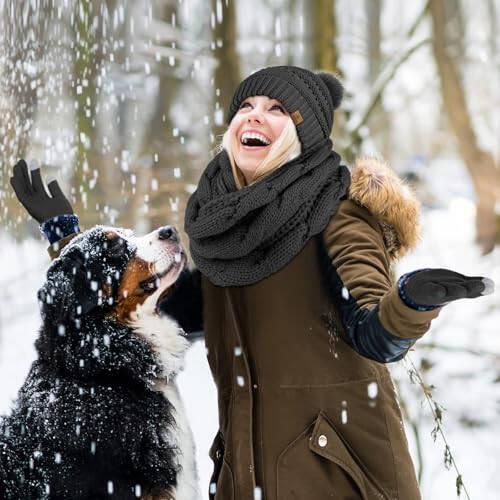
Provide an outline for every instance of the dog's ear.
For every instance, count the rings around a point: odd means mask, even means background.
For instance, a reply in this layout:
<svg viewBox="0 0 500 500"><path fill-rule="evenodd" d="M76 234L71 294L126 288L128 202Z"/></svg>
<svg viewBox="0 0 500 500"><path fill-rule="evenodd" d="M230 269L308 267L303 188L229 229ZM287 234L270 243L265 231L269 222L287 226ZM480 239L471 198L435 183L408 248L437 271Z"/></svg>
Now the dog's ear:
<svg viewBox="0 0 500 500"><path fill-rule="evenodd" d="M60 322L67 318L74 319L86 314L101 303L99 295L99 283L93 278L82 250L77 246L69 248L63 252L48 270L45 284L39 289L37 294L43 319L53 322Z"/></svg>

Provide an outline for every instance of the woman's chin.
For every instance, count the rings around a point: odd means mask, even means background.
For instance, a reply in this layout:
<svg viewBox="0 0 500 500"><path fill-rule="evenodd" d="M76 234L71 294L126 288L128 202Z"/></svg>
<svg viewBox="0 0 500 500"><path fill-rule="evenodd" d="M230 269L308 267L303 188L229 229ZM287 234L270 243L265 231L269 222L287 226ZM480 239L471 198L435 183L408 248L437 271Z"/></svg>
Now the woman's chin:
<svg viewBox="0 0 500 500"><path fill-rule="evenodd" d="M242 171L248 172L252 172L256 170L259 165L263 160L267 154L257 154L253 152L247 154L240 154L236 159L236 163Z"/></svg>

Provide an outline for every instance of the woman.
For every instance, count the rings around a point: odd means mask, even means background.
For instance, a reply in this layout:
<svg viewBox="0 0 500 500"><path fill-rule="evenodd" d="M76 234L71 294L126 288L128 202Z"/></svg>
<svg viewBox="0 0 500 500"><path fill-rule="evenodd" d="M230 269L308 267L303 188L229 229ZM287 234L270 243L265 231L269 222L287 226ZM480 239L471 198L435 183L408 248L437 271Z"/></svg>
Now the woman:
<svg viewBox="0 0 500 500"><path fill-rule="evenodd" d="M362 160L350 172L330 146L333 113L342 100L342 86L333 76L290 66L269 67L252 74L238 86L231 102L222 151L208 164L186 209L185 226L201 286L203 301L203 323L208 359L218 390L220 429L209 452L215 464L210 490L210 498L226 499L420 499L419 492L392 380L384 363L399 360L427 330L443 305L455 299L476 297L492 292L493 282L480 276L471 278L443 269L424 269L405 274L392 285L389 270L396 260L414 247L418 239L418 203L409 190L386 166L375 160ZM73 212L55 181L47 185L52 196L29 193L26 166L17 164L11 181L21 201L41 224L51 243L59 239L59 250L78 230L76 216L52 217ZM33 184L42 187L39 170L33 170ZM54 246L48 252L58 255Z"/></svg>

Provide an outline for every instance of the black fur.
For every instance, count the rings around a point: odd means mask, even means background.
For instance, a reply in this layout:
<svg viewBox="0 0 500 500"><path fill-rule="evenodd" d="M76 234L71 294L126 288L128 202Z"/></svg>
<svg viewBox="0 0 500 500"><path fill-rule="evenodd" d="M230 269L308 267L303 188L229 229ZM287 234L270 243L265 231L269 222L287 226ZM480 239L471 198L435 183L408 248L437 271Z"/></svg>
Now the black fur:
<svg viewBox="0 0 500 500"><path fill-rule="evenodd" d="M204 337L203 326L203 303L201 285L201 275L199 269L191 270L186 268L181 274L171 289L170 293L158 305L161 314L166 314L176 318L176 320L186 333L189 340L192 341Z"/></svg>
<svg viewBox="0 0 500 500"><path fill-rule="evenodd" d="M75 238L75 246L64 250L48 270L46 283L39 292L43 322L36 343L38 355L19 394L11 415L0 419L0 499L5 500L56 500L137 499L136 493L163 492L176 485L175 450L167 440L168 435L175 431L171 405L161 393L152 390L152 380L162 375L159 363L147 342L133 333L132 329L105 315L111 304L101 302L97 291L87 286L89 279L104 283L107 275L112 275L114 290L133 248L126 248L114 259L103 246L102 231L91 230ZM73 267L77 267L76 280L70 274ZM75 305L83 303L82 315ZM94 251L99 244L104 251ZM93 249L87 256L86 248Z"/></svg>

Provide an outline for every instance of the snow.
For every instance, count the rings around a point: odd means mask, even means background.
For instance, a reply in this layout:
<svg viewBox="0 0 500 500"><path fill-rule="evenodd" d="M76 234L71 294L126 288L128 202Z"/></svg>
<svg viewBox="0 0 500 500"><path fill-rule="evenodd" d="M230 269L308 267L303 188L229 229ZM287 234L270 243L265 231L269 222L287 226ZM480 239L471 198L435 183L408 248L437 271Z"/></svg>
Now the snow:
<svg viewBox="0 0 500 500"><path fill-rule="evenodd" d="M378 393L378 386L376 382L370 382L367 386L367 388L368 396L373 399L374 397L375 399Z"/></svg>
<svg viewBox="0 0 500 500"><path fill-rule="evenodd" d="M453 136L444 137L443 112L438 80L429 45L415 52L385 89L382 103L391 120L389 146L393 166L401 171L409 168L425 181L425 208L422 214L423 238L417 249L398 264L396 276L422 267L443 267L471 276L488 276L497 284L495 294L472 300L460 300L447 305L405 361L389 365L400 394L405 398L411 418L418 424L423 455L422 498L455 499L455 473L444 468L445 445L439 435L434 443L431 432L435 424L421 388L410 383L408 370L417 365L426 383L434 385L433 399L445 408L442 419L445 435L471 498L490 500L498 498L499 407L500 311L500 249L484 257L474 243L475 194L467 168L456 156ZM1 229L17 222L5 212L0 219L0 413L7 413L36 356L33 345L41 320L36 295L50 261L42 238L14 243ZM141 184L132 167L147 127L137 126L150 121L157 100L140 98L158 93L158 67L133 54L143 51L132 44L125 63L125 73L106 63L97 79L102 95L95 112L103 126L102 153L110 153L118 143L121 151L114 157L117 171L129 172L130 185ZM212 125L222 123L225 111L207 106L206 83L212 76L215 58L202 52L209 49L203 30L212 10L208 2L199 2L196 16L191 2L179 1L178 20L172 17L172 27L184 27L183 45L194 53L192 73L171 55L163 63L177 63L184 82L168 112L175 118L171 132L188 153L206 153ZM25 75L40 76L42 67L48 75L46 84L40 78L30 84L40 97L38 117L20 125L8 112L4 122L26 131L33 126L30 152L52 165L64 192L70 192L63 179L69 178L75 154L74 119L73 101L62 90L67 80L50 76L64 74L69 60L65 50L52 57L23 62ZM237 17L242 74L248 74L263 65L285 62L291 35L301 34L293 49L293 64L309 65L310 51L301 39L310 29L302 13L303 1L286 10L282 0L267 2L239 2ZM500 114L492 112L500 102L495 68L499 57L488 59L487 3L462 4L466 32L466 63L461 75L466 88L467 102L480 145L498 157ZM217 396L208 365L205 344L198 340L186 354L185 368L177 378L195 439L201 491L207 492L213 465L207 453L218 428ZM344 109L350 106L355 124L377 87L366 78L366 54L357 47L364 39L364 11L343 0L338 5L340 62L351 97L345 100ZM403 10L396 0L387 0L382 11L382 54L389 60L432 32L428 17L410 41L405 34L424 3L409 1ZM148 32L161 28L153 23L152 6L146 13L139 2L130 18L130 31ZM373 154L378 130L363 129L365 151ZM409 424L405 426L415 464L419 467L416 440ZM129 108L113 127L118 100L129 99ZM113 31L105 2L100 12L104 31ZM101 212L110 215L101 218L111 224L120 212L105 204ZM95 356L102 356L110 345L110 336L103 336L103 346L95 347ZM373 404L379 390L375 383L367 384L367 396ZM113 20L113 26L124 22L125 14L121 5ZM222 19L222 1L217 0L214 22ZM81 95L89 81L85 80L75 90ZM178 211L178 198L170 200L172 211ZM181 168L174 167L173 178L182 178ZM151 190L159 190L158 179L151 179ZM260 500L262 493L258 487L254 493L255 500ZM96 170L88 188L96 187ZM132 135L125 126L126 122L135 126ZM338 339L331 331L331 349ZM342 289L343 298L349 300L349 290ZM243 351L238 345L233 353L239 357ZM448 150L448 155L436 156L436 151ZM153 47L157 57L161 56L160 46ZM81 142L88 143L89 137L82 133ZM186 188L191 193L196 186L190 183ZM96 442L91 442L91 452L96 452ZM59 335L66 334L60 324ZM155 167L160 159L154 154ZM245 384L241 376L235 382ZM63 449L58 459L64 461ZM141 495L139 484L135 493Z"/></svg>

